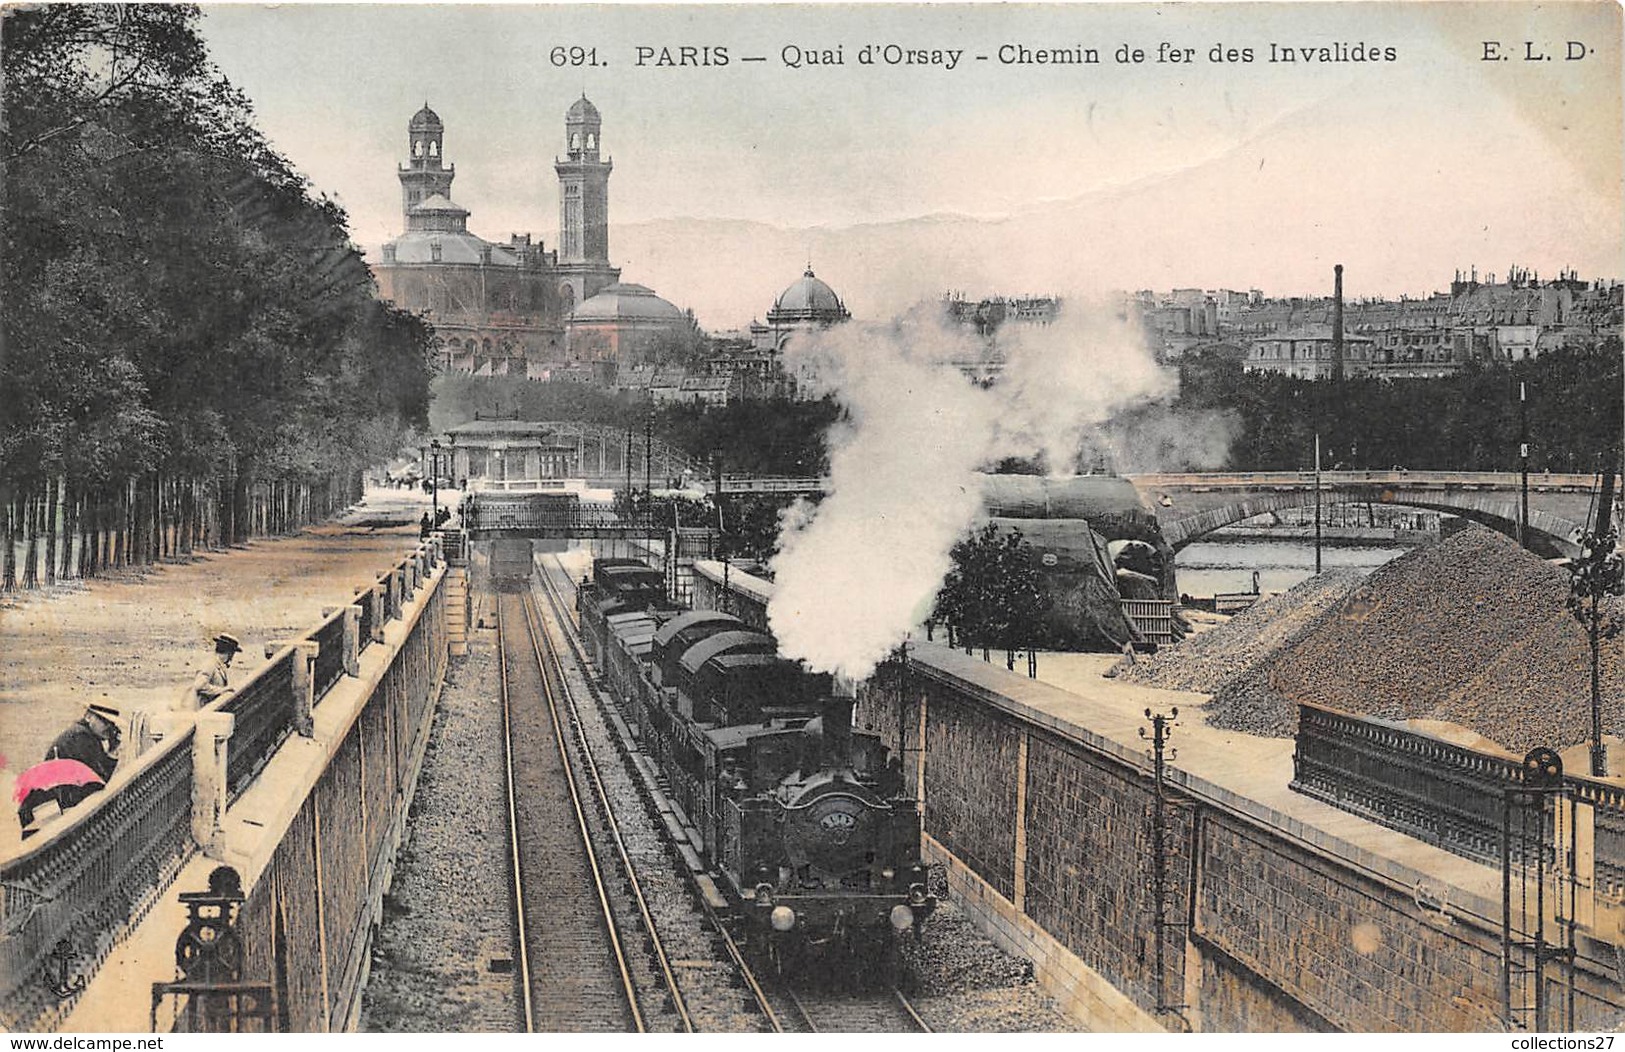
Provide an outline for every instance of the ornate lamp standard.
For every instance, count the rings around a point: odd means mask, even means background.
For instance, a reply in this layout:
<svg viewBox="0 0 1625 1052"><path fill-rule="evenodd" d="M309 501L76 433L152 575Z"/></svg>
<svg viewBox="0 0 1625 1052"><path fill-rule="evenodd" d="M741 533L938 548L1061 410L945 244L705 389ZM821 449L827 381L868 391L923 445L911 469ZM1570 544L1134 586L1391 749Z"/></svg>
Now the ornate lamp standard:
<svg viewBox="0 0 1625 1052"><path fill-rule="evenodd" d="M439 467L441 444L438 439L433 439L430 444L431 448L430 465L432 504L434 521L438 524L439 519L438 510L438 493Z"/></svg>

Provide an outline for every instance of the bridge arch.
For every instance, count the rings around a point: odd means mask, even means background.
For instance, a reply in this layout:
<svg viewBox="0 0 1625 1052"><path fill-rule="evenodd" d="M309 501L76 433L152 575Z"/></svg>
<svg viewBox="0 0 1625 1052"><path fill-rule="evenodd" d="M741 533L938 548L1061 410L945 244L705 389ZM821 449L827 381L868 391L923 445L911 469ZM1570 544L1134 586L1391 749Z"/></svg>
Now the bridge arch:
<svg viewBox="0 0 1625 1052"><path fill-rule="evenodd" d="M1463 517L1515 538L1519 514L1518 494L1496 491L1442 491L1434 489L1343 485L1323 487L1319 496L1323 504L1378 504L1434 511ZM1313 488L1240 492L1226 502L1181 515L1177 498L1173 507L1159 508L1159 520L1165 538L1175 552L1213 531L1273 511L1312 506L1316 502ZM1536 506L1531 506L1526 543L1531 550L1545 558L1572 557L1579 553L1578 539L1585 527L1579 522Z"/></svg>

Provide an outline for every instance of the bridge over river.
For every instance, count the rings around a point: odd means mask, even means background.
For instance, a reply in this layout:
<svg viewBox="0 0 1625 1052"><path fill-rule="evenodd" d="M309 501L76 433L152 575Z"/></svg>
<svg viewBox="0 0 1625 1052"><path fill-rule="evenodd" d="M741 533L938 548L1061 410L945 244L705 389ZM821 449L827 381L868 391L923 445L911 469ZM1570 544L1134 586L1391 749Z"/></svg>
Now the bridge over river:
<svg viewBox="0 0 1625 1052"><path fill-rule="evenodd" d="M1314 472L1242 472L1127 475L1156 516L1166 539L1176 551L1209 532L1264 513L1313 505L1317 497ZM1427 509L1465 517L1515 537L1520 519L1521 475L1510 472L1414 472L1402 471L1332 471L1320 473L1319 498L1325 504L1385 504ZM1595 475L1543 473L1529 477L1528 547L1549 558L1579 554L1578 540L1585 527L1597 487ZM819 478L758 478L727 476L721 482L722 493L798 493L824 490L829 480Z"/></svg>

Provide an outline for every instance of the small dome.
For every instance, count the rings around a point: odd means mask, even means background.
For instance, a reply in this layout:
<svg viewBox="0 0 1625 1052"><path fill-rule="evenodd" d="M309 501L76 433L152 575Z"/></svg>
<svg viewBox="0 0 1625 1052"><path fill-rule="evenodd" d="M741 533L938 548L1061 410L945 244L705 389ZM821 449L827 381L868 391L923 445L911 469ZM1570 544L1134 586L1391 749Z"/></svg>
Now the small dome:
<svg viewBox="0 0 1625 1052"><path fill-rule="evenodd" d="M800 279L785 289L779 296L769 314L769 322L804 321L839 321L851 316L834 290L826 283L817 278L810 266Z"/></svg>
<svg viewBox="0 0 1625 1052"><path fill-rule="evenodd" d="M567 111L565 119L569 122L597 122L601 120L599 112L593 104L584 95L571 105Z"/></svg>
<svg viewBox="0 0 1625 1052"><path fill-rule="evenodd" d="M409 130L443 130L443 123L436 113L425 103L424 107L413 116L409 124Z"/></svg>
<svg viewBox="0 0 1625 1052"><path fill-rule="evenodd" d="M685 318L683 311L646 287L631 283L618 283L606 287L577 306L568 318L570 322L652 321L669 322L682 322Z"/></svg>
<svg viewBox="0 0 1625 1052"><path fill-rule="evenodd" d="M444 213L459 214L465 216L469 214L468 210L457 204L442 194L434 194L420 202L409 211L416 213Z"/></svg>

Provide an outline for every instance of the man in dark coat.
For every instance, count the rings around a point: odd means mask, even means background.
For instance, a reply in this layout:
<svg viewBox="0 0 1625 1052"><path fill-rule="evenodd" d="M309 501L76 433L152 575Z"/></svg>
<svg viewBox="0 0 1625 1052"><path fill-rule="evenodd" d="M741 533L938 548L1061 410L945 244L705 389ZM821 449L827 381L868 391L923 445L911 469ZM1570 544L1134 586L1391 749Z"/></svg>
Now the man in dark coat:
<svg viewBox="0 0 1625 1052"><path fill-rule="evenodd" d="M117 724L118 710L92 703L81 718L60 734L46 751L43 764L22 774L19 788L26 791L19 802L19 819L25 839L38 831L33 826L35 809L48 802L55 801L61 811L65 811L104 787L116 768L121 735ZM40 778L30 779L30 773L41 769L57 771L63 766L44 767L55 761L71 761L88 769L99 781L84 776L56 775L42 780L50 784L35 784Z"/></svg>

